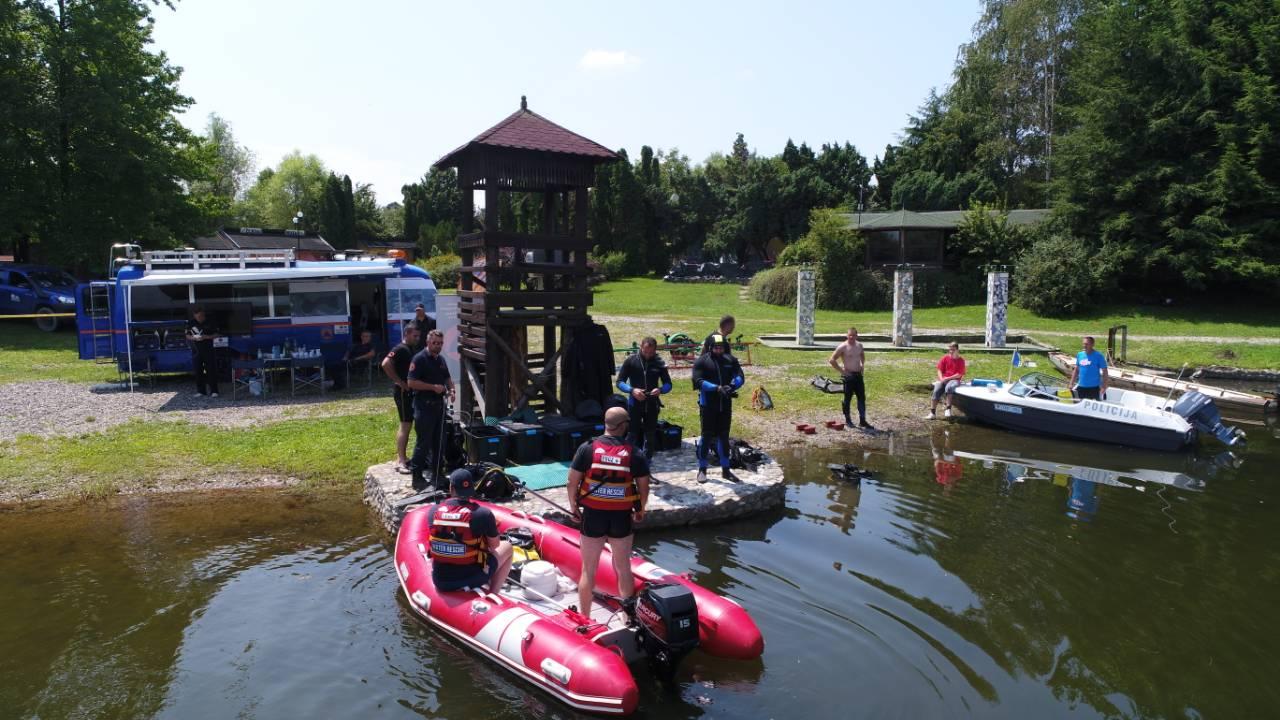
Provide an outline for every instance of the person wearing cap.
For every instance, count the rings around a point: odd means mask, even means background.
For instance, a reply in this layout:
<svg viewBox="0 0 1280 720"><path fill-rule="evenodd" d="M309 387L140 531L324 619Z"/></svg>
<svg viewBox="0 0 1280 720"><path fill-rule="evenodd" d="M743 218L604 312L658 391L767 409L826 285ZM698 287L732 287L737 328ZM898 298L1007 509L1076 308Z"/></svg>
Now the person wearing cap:
<svg viewBox="0 0 1280 720"><path fill-rule="evenodd" d="M734 316L726 314L720 319L717 331L710 334L705 338L702 350L703 355L710 353L714 344L714 338L718 335L723 337L726 341L731 341L731 336L736 326L736 321ZM731 347L726 349L726 353L731 355Z"/></svg>
<svg viewBox="0 0 1280 720"><path fill-rule="evenodd" d="M729 351L729 338L715 333L711 338L711 350L696 361L692 370L693 387L698 391L699 412L701 427L701 438L697 451L699 466L697 477L699 483L706 483L709 449L714 441L722 470L722 477L735 482L739 481L730 468L730 455L731 447L729 438L732 419L732 399L746 381L739 363Z"/></svg>
<svg viewBox="0 0 1280 720"><path fill-rule="evenodd" d="M405 323L406 328L411 325L418 327L418 344L414 352L420 351L424 348L428 333L436 328L434 320L427 315L426 311L425 304L420 302L415 305L415 318Z"/></svg>
<svg viewBox="0 0 1280 720"><path fill-rule="evenodd" d="M620 596L626 599L635 594L635 584L630 563L634 523L642 522L649 495L649 466L647 458L626 439L630 416L625 408L613 407L605 412L605 434L581 445L573 458L568 476L567 492L570 509L581 526L580 546L582 569L579 584L579 612L589 618L599 559L605 543L609 544Z"/></svg>
<svg viewBox="0 0 1280 720"><path fill-rule="evenodd" d="M205 308L197 305L193 310L192 316L187 322L185 336L191 345L193 354L193 368L196 380L197 395L218 398L218 392L215 366L214 339L219 337L216 326L206 318Z"/></svg>
<svg viewBox="0 0 1280 720"><path fill-rule="evenodd" d="M627 395L627 406L630 416L630 440L632 444L643 449L647 458L651 458L655 448L658 417L662 404L659 396L672 390L672 381L664 361L657 354L657 343L654 337L644 337L640 343L639 352L629 356L622 362L616 382L616 387Z"/></svg>
<svg viewBox="0 0 1280 720"><path fill-rule="evenodd" d="M512 565L513 553L510 543L500 539L495 517L489 509L478 505L472 500L477 480L469 470L460 467L449 475L451 497L429 508L428 524L430 528L428 555L432 562L432 581L438 591L451 591L487 586L490 592L497 592L503 587Z"/></svg>
<svg viewBox="0 0 1280 720"><path fill-rule="evenodd" d="M437 488L443 490L442 483L443 478L439 477L445 413L445 399L454 396L454 386L445 360L441 352L443 347L443 334L438 330L433 330L428 333L426 348L414 355L408 370L408 386L413 391L414 405L414 418L416 438L414 451L410 461L413 488L418 491L426 486L426 473L430 471Z"/></svg>

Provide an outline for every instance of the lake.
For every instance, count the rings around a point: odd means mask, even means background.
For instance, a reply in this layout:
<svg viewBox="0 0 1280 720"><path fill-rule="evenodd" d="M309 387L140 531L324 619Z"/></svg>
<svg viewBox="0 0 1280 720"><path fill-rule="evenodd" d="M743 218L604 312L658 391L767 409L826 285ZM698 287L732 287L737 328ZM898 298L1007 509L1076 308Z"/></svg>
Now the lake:
<svg viewBox="0 0 1280 720"><path fill-rule="evenodd" d="M1037 717L1249 718L1280 714L1279 523L1280 444L1275 427L1248 426L1251 445L1231 456L1206 443L1199 454L1170 455L1027 438L959 423L939 423L931 435L892 439L888 451L793 451L780 455L789 479L786 508L748 521L642 534L637 547L656 562L736 599L752 613L767 639L763 659L744 663L691 654L677 673L677 688L663 689L641 668L641 718L928 717ZM309 499L258 491L215 495L123 498L60 512L45 509L0 511L0 718L266 718L305 717L571 718L577 714L415 620L402 605L387 538L357 499ZM831 476L827 463L854 463L872 473L858 485Z"/></svg>

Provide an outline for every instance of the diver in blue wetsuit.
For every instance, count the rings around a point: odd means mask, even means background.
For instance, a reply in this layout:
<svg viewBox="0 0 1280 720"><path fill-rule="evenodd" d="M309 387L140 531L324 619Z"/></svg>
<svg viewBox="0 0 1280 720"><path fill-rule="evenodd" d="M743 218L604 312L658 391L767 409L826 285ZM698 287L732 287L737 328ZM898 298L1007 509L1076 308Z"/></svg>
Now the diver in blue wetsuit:
<svg viewBox="0 0 1280 720"><path fill-rule="evenodd" d="M642 449L650 459L657 448L656 435L659 410L662 406L659 396L671 391L672 383L668 370L662 359L657 356L657 341L652 337L646 337L641 341L639 352L626 358L622 364L616 382L616 387L627 395L627 406L630 423L629 429L630 441L634 447Z"/></svg>
<svg viewBox="0 0 1280 720"><path fill-rule="evenodd" d="M715 442L724 478L736 482L740 481L730 470L730 444L729 437L732 418L732 402L737 390L743 386L745 379L739 362L728 352L729 344L727 337L716 334L711 337L711 351L702 355L694 364L692 375L694 387L699 393L701 429L701 439L698 449L699 470L697 476L698 483L706 482L709 447Z"/></svg>

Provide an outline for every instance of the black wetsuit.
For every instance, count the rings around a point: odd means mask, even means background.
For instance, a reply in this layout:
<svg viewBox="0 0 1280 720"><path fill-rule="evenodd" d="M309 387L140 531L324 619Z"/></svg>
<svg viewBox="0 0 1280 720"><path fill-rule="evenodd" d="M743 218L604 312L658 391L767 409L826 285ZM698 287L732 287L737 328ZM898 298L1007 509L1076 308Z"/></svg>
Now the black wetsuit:
<svg viewBox="0 0 1280 720"><path fill-rule="evenodd" d="M658 389L662 394L672 390L672 382L664 361L655 355L652 359L646 361L639 352L628 357L622 364L615 384L627 397L627 405L630 416L629 438L632 445L645 451L649 457L655 449L656 429L661 402L659 398L649 397L639 402L630 394L633 389L648 391Z"/></svg>
<svg viewBox="0 0 1280 720"><path fill-rule="evenodd" d="M735 390L741 387L746 382L738 360L728 353L718 356L711 351L700 357L693 366L692 376L694 388L699 392L701 439L697 453L700 470L708 466L708 453L711 443L715 443L722 468L728 469L730 465L730 445L729 438L732 419L732 399L719 390L726 385Z"/></svg>

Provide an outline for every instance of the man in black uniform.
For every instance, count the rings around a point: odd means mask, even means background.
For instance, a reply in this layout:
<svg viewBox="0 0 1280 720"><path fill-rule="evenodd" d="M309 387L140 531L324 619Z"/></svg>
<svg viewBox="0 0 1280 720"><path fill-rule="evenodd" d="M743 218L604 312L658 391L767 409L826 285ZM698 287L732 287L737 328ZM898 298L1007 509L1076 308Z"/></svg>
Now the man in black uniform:
<svg viewBox="0 0 1280 720"><path fill-rule="evenodd" d="M403 474L410 472L407 450L408 437L414 418L413 393L408 384L408 374L419 338L417 326L410 324L404 328L401 342L393 348L381 363L382 370L393 383L393 394L399 425L396 439L397 459L396 471Z"/></svg>
<svg viewBox="0 0 1280 720"><path fill-rule="evenodd" d="M720 335L712 335L711 352L701 356L695 363L692 370L693 386L698 393L701 427L701 438L697 453L699 464L697 482L705 483L709 449L713 441L716 446L724 478L735 482L739 479L730 470L730 453L731 449L729 437L732 418L732 399L737 389L743 386L745 379L739 363L728 351L728 339Z"/></svg>
<svg viewBox="0 0 1280 720"><path fill-rule="evenodd" d="M731 336L736 326L736 319L731 315L724 315L719 322L718 331L710 334L705 338L702 350L703 355L711 353L713 345L713 338L718 335L723 337L727 341L731 342ZM727 347L725 352L731 355L731 347Z"/></svg>
<svg viewBox="0 0 1280 720"><path fill-rule="evenodd" d="M428 333L425 349L414 356L408 372L408 386L414 393L414 416L416 439L414 452L410 462L413 488L418 491L426 487L425 473L430 470L437 489L444 490L439 466L443 436L444 403L446 396L453 397L454 387L445 360L441 354L443 343L443 334L436 329Z"/></svg>
<svg viewBox="0 0 1280 720"><path fill-rule="evenodd" d="M659 410L661 406L660 395L670 392L672 384L668 370L663 360L657 356L657 343L654 337L645 337L641 342L639 352L626 358L622 364L616 382L617 388L627 394L627 406L629 410L630 430L629 439L632 444L643 450L648 459L656 449L656 432Z"/></svg>
<svg viewBox="0 0 1280 720"><path fill-rule="evenodd" d="M437 591L452 591L487 586L490 592L498 592L505 583L513 562L513 551L510 543L500 539L495 518L489 509L477 505L470 500L475 491L476 479L469 470L460 467L448 477L452 498L429 508L430 536L429 556L432 560L432 579Z"/></svg>
<svg viewBox="0 0 1280 720"><path fill-rule="evenodd" d="M568 476L567 491L570 509L581 524L580 550L582 561L582 572L579 582L579 613L589 617L600 556L606 540L610 547L620 595L625 599L635 595L635 585L630 563L634 523L642 522L649 495L649 466L646 457L627 441L628 411L615 406L605 413L605 434L581 445L574 456Z"/></svg>
<svg viewBox="0 0 1280 720"><path fill-rule="evenodd" d="M186 338L191 344L193 355L193 365L196 381L197 395L218 398L213 340L218 336L217 329L213 323L207 320L204 308L200 306L195 306L192 317L188 320L186 328Z"/></svg>

